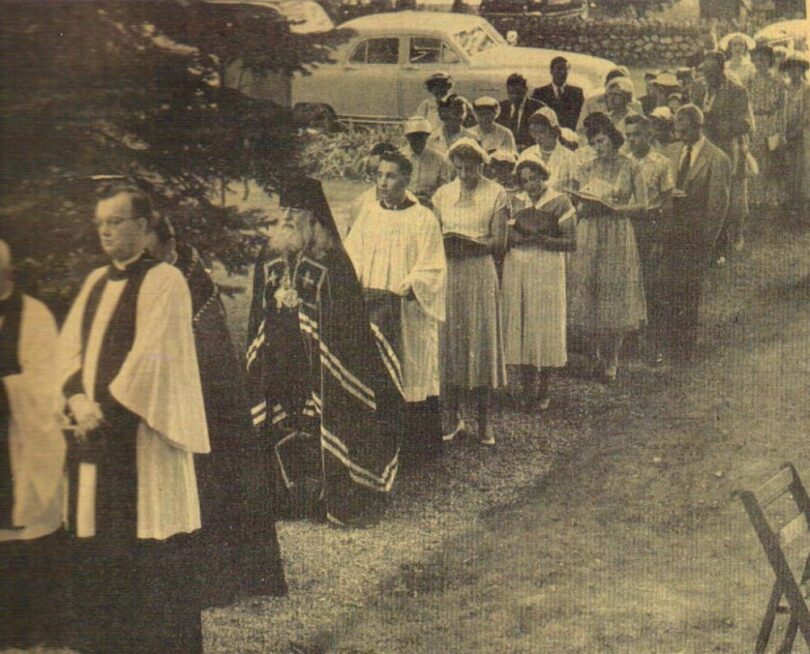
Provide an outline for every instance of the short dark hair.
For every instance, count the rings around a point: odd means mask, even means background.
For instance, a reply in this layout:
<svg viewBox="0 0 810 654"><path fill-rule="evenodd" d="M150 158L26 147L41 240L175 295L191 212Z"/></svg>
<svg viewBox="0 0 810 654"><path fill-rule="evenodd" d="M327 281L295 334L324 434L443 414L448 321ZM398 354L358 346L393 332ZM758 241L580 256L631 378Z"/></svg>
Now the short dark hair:
<svg viewBox="0 0 810 654"><path fill-rule="evenodd" d="M388 162L396 164L400 173L410 178L413 170L413 166L410 160L398 150L394 152L385 152L380 155L380 163L384 162Z"/></svg>
<svg viewBox="0 0 810 654"><path fill-rule="evenodd" d="M528 88L528 83L526 78L522 75L518 73L511 73L507 79L506 84L507 87L512 86L519 86L524 88Z"/></svg>
<svg viewBox="0 0 810 654"><path fill-rule="evenodd" d="M399 148L395 145L391 143L387 142L377 142L371 149L368 156L373 156L382 155L388 153L395 153L399 152Z"/></svg>
<svg viewBox="0 0 810 654"><path fill-rule="evenodd" d="M649 125L649 120L644 116L640 114L631 114L625 118L625 126L637 125L647 128Z"/></svg>
<svg viewBox="0 0 810 654"><path fill-rule="evenodd" d="M561 56L556 56L551 60L550 65L550 69L554 68L555 65L561 63L567 65L568 65L568 61L565 57Z"/></svg>
<svg viewBox="0 0 810 654"><path fill-rule="evenodd" d="M712 61L722 69L724 68L725 64L727 58L725 53L721 51L717 50L711 50L704 53L703 58L703 62L708 60Z"/></svg>
<svg viewBox="0 0 810 654"><path fill-rule="evenodd" d="M768 58L769 66L773 66L775 62L775 53L772 47L766 44L767 43L758 42L756 46L751 50L750 55L751 58L761 55Z"/></svg>
<svg viewBox="0 0 810 654"><path fill-rule="evenodd" d="M620 77L628 77L624 69L618 67L613 69L608 72L605 78L605 84L609 83L613 79Z"/></svg>
<svg viewBox="0 0 810 654"><path fill-rule="evenodd" d="M608 137L617 151L624 144L625 139L621 132L608 120L607 122L603 121L592 122L590 126L586 125L586 136L589 142L597 136L602 134Z"/></svg>
<svg viewBox="0 0 810 654"><path fill-rule="evenodd" d="M111 198L121 194L129 195L133 214L131 218L136 219L144 218L150 226L155 220L155 214L152 200L150 194L145 188L143 184L135 180L125 179L104 182L96 189L96 199L99 201Z"/></svg>

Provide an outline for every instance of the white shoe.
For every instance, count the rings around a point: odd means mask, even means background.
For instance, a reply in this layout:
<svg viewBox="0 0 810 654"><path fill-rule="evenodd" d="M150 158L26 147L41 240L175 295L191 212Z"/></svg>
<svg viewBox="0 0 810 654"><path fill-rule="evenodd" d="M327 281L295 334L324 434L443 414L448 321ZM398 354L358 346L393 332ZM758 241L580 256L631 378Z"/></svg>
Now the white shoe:
<svg viewBox="0 0 810 654"><path fill-rule="evenodd" d="M449 433L442 435L442 442L449 442L453 441L456 436L460 434L466 430L466 424L463 418L459 418L456 427Z"/></svg>

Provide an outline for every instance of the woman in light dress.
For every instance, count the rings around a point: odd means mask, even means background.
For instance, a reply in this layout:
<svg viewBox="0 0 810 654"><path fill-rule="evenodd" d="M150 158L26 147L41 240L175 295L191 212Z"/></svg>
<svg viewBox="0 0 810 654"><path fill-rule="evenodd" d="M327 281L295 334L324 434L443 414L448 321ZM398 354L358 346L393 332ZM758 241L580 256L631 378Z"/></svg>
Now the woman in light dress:
<svg viewBox="0 0 810 654"><path fill-rule="evenodd" d="M576 242L576 217L574 208L567 196L552 189L548 184L551 173L546 163L530 154L518 163L516 171L522 190L515 199L516 210L511 219L508 240L509 247L504 264L502 291L506 364L519 370L526 406L534 405L538 410L546 410L550 403L549 385L551 369L565 366L567 362L565 252L574 251Z"/></svg>
<svg viewBox="0 0 810 654"><path fill-rule="evenodd" d="M747 84L748 96L754 116L754 129L750 142L750 150L760 167L760 174L749 180L749 201L754 208L760 211L774 211L783 203L784 197L783 171L778 158L778 149L781 144L784 116L785 84L781 77L772 70L775 58L772 48L764 44L758 44L751 53L751 59L756 71Z"/></svg>
<svg viewBox="0 0 810 654"><path fill-rule="evenodd" d="M806 79L806 73L810 65L810 61L801 51L790 52L779 68L789 76L785 97L785 158L788 163L786 174L786 185L788 209L794 219L805 221L809 215L807 206L810 201L810 87Z"/></svg>
<svg viewBox="0 0 810 654"><path fill-rule="evenodd" d="M456 171L456 179L436 190L432 202L444 235L447 258L447 285L446 320L440 332L440 371L448 423L443 440L449 441L467 428L461 412L462 400L473 399L477 405L478 435L483 445L494 445L495 439L489 419L491 390L506 384L498 280L493 255L505 248L506 226L509 211L506 192L501 186L482 176L482 166L489 160L487 155L475 139L460 139L448 150L448 157Z"/></svg>
<svg viewBox="0 0 810 654"><path fill-rule="evenodd" d="M647 207L646 188L640 166L629 157L618 153L625 139L604 114L592 114L586 122L588 141L597 155L580 169L576 183L580 194L575 196L578 205L577 248L571 258L570 281L569 325L591 338L602 379L608 383L616 380L619 355L625 334L639 329L646 321L646 305L635 236L628 213Z"/></svg>

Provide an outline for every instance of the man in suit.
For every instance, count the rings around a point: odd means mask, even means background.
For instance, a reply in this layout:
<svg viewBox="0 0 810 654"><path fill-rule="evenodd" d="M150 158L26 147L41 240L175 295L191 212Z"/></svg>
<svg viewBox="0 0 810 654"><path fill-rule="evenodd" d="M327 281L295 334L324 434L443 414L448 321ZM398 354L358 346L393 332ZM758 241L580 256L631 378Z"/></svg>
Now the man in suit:
<svg viewBox="0 0 810 654"><path fill-rule="evenodd" d="M675 117L676 136L683 143L678 161L678 169L675 189L672 193L673 205L672 219L664 236L665 282L668 319L664 323L670 331L665 341L670 343L672 357L686 361L694 359L697 343L700 299L704 274L715 255L722 234L729 202L729 188L731 184L731 163L727 155L705 137L703 132L704 114L696 105L688 104L679 109Z"/></svg>
<svg viewBox="0 0 810 654"><path fill-rule="evenodd" d="M567 79L570 68L569 62L563 56L558 56L551 60L550 69L552 83L535 89L532 98L552 108L557 114L561 126L575 131L584 101L583 89L567 84Z"/></svg>
<svg viewBox="0 0 810 654"><path fill-rule="evenodd" d="M747 91L741 83L724 72L725 56L719 50L706 53L700 67L705 82L694 86L694 102L703 111L705 118L704 130L706 138L724 151L731 161L732 175L730 194L730 203L721 243L725 250L731 244L737 252L744 248L744 227L749 213L745 159L745 137L752 131L753 119ZM721 249L718 256L722 257L725 251Z"/></svg>
<svg viewBox="0 0 810 654"><path fill-rule="evenodd" d="M497 122L512 130L519 152L534 143L528 129L528 121L531 115L545 104L528 97L528 84L526 78L516 72L508 77L506 85L508 98L500 102L501 110Z"/></svg>

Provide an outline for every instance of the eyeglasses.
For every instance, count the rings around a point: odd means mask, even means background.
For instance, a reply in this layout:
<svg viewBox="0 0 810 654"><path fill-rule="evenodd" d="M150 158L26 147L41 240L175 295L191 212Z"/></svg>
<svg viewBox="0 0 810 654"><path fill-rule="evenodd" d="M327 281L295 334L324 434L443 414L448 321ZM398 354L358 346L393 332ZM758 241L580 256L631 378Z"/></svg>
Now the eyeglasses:
<svg viewBox="0 0 810 654"><path fill-rule="evenodd" d="M93 223L96 228L100 229L103 227L110 227L115 228L125 222L129 220L135 220L135 218L129 217L111 217L104 220L100 220L96 218L93 219Z"/></svg>

